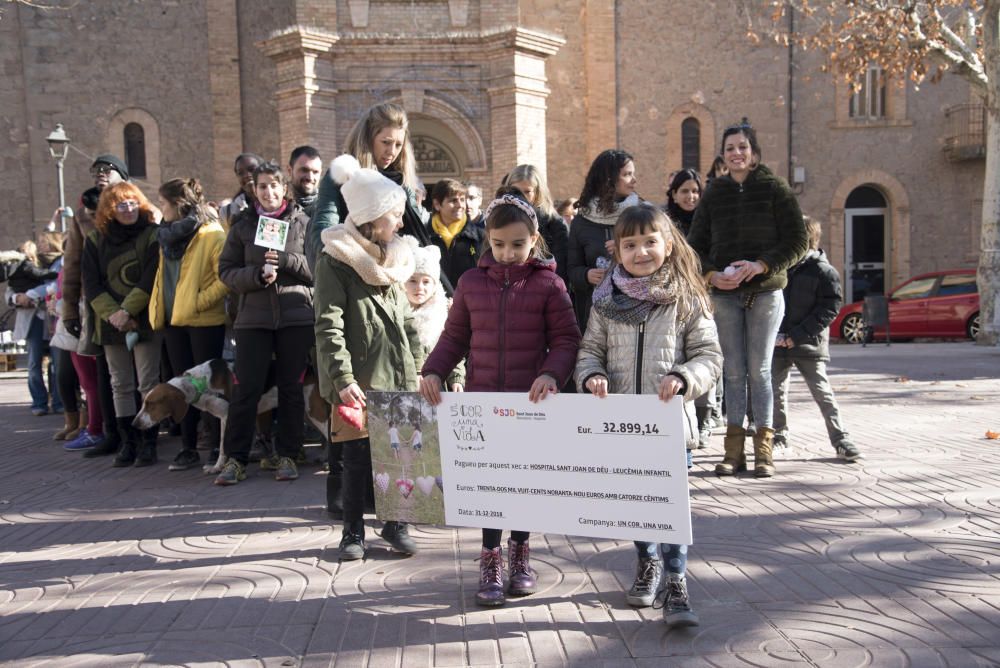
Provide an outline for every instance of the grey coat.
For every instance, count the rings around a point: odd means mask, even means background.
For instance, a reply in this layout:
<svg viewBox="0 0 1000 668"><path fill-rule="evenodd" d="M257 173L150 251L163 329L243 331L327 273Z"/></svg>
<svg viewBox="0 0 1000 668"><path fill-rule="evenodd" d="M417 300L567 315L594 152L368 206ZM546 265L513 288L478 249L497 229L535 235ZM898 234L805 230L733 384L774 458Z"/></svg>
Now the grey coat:
<svg viewBox="0 0 1000 668"><path fill-rule="evenodd" d="M592 311L578 354L575 376L580 392L588 392L584 385L591 376L602 375L609 379L609 394L657 394L660 381L666 374L674 374L682 378L685 384L684 394L685 432L689 446L696 446L698 432L693 400L710 389L721 375L722 357L716 326L712 318L700 311L684 321L678 321L676 303L655 308L641 326L630 325L609 319L596 310ZM637 350L641 338L641 351Z"/></svg>
<svg viewBox="0 0 1000 668"><path fill-rule="evenodd" d="M254 244L255 235L259 216L253 208L246 209L237 215L229 232L219 260L219 277L238 297L238 313L234 325L235 329L278 329L295 326L314 326L312 274L306 262L303 247L308 218L297 204L290 204L281 218L290 222L284 251L280 252L276 280L268 286L263 285L261 275L266 249Z"/></svg>

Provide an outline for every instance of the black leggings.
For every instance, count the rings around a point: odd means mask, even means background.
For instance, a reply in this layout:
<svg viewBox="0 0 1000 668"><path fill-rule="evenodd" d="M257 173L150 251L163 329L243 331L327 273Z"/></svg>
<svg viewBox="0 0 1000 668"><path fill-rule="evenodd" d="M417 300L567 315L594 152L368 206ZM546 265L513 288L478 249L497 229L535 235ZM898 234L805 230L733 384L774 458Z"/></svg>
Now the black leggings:
<svg viewBox="0 0 1000 668"><path fill-rule="evenodd" d="M235 374L238 382L234 387L234 397L229 406L224 446L225 454L246 465L254 433L258 402L264 391L273 353L276 359L275 368L279 410L276 449L278 455L295 459L303 443L305 404L303 395L302 378L307 364L310 349L314 344L313 326L295 326L276 330L260 329L235 329L236 348Z"/></svg>
<svg viewBox="0 0 1000 668"><path fill-rule="evenodd" d="M196 327L166 327L164 334L164 341L172 374L176 376L197 365L210 360L221 357L224 343L225 326L221 324L216 326ZM191 406L181 423L182 443L184 449L195 450L197 442L197 429L201 412ZM206 416L206 424L212 436L213 443L218 445L220 425L219 420L211 416Z"/></svg>
<svg viewBox="0 0 1000 668"><path fill-rule="evenodd" d="M59 394L66 412L73 413L79 412L78 398L79 380L72 359L70 351L51 347L51 354L58 358L57 365L57 381Z"/></svg>
<svg viewBox="0 0 1000 668"><path fill-rule="evenodd" d="M501 529L487 529L483 528L482 535L483 547L491 550L500 546L503 532ZM511 538L514 542L519 544L527 542L530 536L530 532L520 531L511 531Z"/></svg>

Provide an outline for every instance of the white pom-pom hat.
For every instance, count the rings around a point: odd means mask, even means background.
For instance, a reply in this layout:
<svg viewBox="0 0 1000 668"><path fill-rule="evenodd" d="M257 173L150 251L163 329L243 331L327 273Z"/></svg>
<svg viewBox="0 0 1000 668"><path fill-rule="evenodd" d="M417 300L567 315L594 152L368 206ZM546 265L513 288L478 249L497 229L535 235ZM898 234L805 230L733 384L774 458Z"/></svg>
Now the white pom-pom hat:
<svg viewBox="0 0 1000 668"><path fill-rule="evenodd" d="M330 166L331 178L339 185L348 209L348 216L344 223L352 223L355 227L374 221L400 205L406 203L406 194L402 188L375 170L361 167L356 158L348 154L343 154L334 159Z"/></svg>
<svg viewBox="0 0 1000 668"><path fill-rule="evenodd" d="M415 260L414 274L423 274L432 277L437 284L440 280L441 269L440 265L441 257L441 252L439 247L435 245L429 245L425 247L418 246L413 249L413 253Z"/></svg>

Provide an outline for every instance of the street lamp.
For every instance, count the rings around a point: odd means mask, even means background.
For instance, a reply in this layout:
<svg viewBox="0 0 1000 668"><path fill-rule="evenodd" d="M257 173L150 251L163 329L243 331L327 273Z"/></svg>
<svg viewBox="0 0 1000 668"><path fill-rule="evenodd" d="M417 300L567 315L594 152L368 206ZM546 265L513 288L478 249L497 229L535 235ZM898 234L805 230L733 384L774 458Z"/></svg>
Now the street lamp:
<svg viewBox="0 0 1000 668"><path fill-rule="evenodd" d="M64 234L66 230L66 218L63 169L64 161L67 154L70 141L64 130L62 124L57 124L56 128L46 137L49 147L50 155L56 160L59 195L59 205L62 211L61 218L61 230Z"/></svg>

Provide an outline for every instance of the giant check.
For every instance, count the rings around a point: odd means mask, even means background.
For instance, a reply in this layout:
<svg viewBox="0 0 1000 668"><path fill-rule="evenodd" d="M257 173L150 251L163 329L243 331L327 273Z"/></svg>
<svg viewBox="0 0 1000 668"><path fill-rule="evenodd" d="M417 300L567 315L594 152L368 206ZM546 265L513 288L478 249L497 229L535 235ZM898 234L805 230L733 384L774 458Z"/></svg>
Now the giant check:
<svg viewBox="0 0 1000 668"><path fill-rule="evenodd" d="M445 518L449 525L509 529L682 544L692 544L682 405L680 396L665 404L653 395L611 395L603 400L588 394L560 394L533 405L524 393L445 393L436 413L444 492Z"/></svg>

